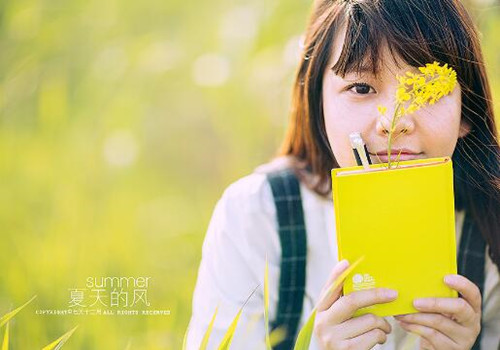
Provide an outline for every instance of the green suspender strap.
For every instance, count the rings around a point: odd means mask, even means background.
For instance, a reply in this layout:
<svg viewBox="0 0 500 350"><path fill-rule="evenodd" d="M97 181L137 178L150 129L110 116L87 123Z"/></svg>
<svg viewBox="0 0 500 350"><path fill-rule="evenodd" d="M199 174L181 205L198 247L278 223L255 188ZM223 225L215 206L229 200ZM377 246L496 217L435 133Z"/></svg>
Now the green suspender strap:
<svg viewBox="0 0 500 350"><path fill-rule="evenodd" d="M272 348L276 350L288 350L293 349L298 330L298 326L301 318L305 287L307 242L299 183L292 170L287 169L267 174L267 178L270 184L276 207L277 213L279 235L281 244L281 261L278 304L276 318L271 324L271 331L282 326L286 331L286 339Z"/></svg>
<svg viewBox="0 0 500 350"><path fill-rule="evenodd" d="M476 284L480 290L483 297L485 277L485 257L486 243L480 232L469 211L466 211L465 219L463 224L458 256L458 273L464 276ZM475 343L471 350L480 350L480 344L482 333L479 333Z"/></svg>

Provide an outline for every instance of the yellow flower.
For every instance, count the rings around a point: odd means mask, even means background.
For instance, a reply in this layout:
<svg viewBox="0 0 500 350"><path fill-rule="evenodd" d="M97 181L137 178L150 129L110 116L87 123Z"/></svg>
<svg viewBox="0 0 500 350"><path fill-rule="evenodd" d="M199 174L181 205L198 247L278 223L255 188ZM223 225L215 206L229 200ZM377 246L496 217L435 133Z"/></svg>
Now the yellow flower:
<svg viewBox="0 0 500 350"><path fill-rule="evenodd" d="M411 95L408 93L407 93L405 88L403 87L399 87L397 90L396 94L396 98L397 102L401 104L411 99Z"/></svg>
<svg viewBox="0 0 500 350"><path fill-rule="evenodd" d="M415 112L427 104L432 105L437 102L443 97L451 93L455 88L457 81L456 71L445 63L442 67L438 62L434 62L418 68L420 73L414 73L408 72L403 76L398 76L399 85L396 94L396 102L404 107L398 109L400 116Z"/></svg>
<svg viewBox="0 0 500 350"><path fill-rule="evenodd" d="M457 75L455 70L446 64L441 66L437 61L418 68L419 73L406 72L405 75L396 77L399 83L395 96L396 100L396 104L388 137L388 149L390 153L394 134L398 120L405 115L414 113L426 105L432 105L439 101L442 97L446 96L453 91L457 83ZM387 108L383 106L378 106L378 110L381 115L385 115ZM389 157L388 164L391 169L391 159Z"/></svg>
<svg viewBox="0 0 500 350"><path fill-rule="evenodd" d="M385 115L386 111L387 111L387 107L380 105L377 107L379 112L381 115Z"/></svg>

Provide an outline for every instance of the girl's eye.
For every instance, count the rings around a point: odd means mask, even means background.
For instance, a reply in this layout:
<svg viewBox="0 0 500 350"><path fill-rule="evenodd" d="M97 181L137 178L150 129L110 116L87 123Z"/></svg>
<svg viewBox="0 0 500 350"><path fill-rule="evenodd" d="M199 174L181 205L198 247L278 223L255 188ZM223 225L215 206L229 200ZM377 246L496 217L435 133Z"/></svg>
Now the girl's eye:
<svg viewBox="0 0 500 350"><path fill-rule="evenodd" d="M375 92L373 88L369 85L365 83L355 83L347 87L347 91L351 91L357 94L367 94Z"/></svg>

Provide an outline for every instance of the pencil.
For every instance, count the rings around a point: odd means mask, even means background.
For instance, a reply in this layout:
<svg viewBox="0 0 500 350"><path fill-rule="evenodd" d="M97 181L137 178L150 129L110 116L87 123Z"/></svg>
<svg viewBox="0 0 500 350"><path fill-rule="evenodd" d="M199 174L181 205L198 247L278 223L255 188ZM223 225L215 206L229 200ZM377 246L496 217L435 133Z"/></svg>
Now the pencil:
<svg viewBox="0 0 500 350"><path fill-rule="evenodd" d="M372 164L366 145L363 140L359 132L356 132L349 135L354 156L356 160L357 165L362 165L366 171L367 170L370 169L369 165Z"/></svg>

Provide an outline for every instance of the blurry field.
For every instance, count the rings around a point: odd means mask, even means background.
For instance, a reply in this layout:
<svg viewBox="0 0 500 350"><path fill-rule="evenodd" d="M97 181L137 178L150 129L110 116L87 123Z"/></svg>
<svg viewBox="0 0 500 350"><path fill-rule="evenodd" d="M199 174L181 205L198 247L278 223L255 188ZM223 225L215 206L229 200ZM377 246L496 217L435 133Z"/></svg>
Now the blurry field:
<svg viewBox="0 0 500 350"><path fill-rule="evenodd" d="M80 326L65 347L72 349L124 349L130 343L133 349L178 349L191 313L191 296L201 253L201 244L213 207L227 185L268 159L280 143L286 123L294 68L298 60L299 40L306 22L310 1L289 1L213 2L160 1L4 0L0 3L0 235L0 316L36 294L38 298L11 322L11 349L41 348L76 325ZM70 288L84 288L87 276L152 276L147 295L153 309L170 309L171 316L44 316L35 314L36 309L63 309L68 307ZM500 8L482 5L475 13L482 30L484 46L495 95L500 92L499 68L500 58Z"/></svg>

